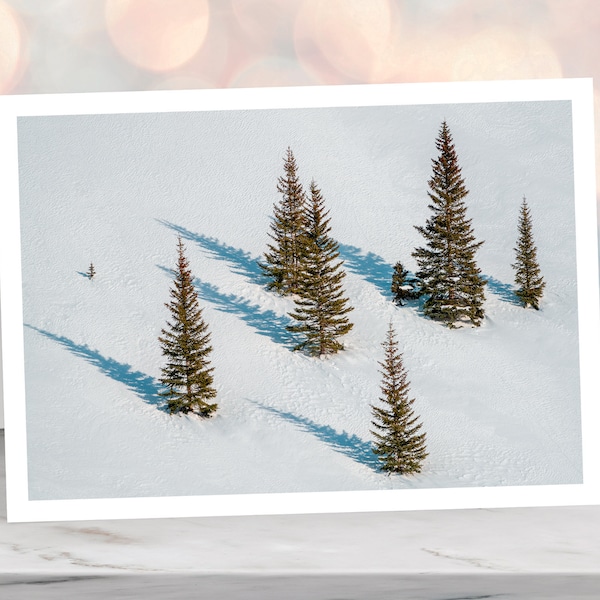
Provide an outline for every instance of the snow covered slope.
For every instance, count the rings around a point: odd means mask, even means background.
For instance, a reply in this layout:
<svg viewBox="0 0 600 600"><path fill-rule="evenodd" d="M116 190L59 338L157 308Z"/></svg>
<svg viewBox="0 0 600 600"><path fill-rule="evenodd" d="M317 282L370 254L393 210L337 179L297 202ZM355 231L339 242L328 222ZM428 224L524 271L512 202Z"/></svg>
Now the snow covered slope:
<svg viewBox="0 0 600 600"><path fill-rule="evenodd" d="M579 391L572 148L570 106L566 101L525 103L132 115L21 118L19 126L29 480L30 500L81 498L580 483L582 478ZM354 328L345 338L346 351L322 361L293 352L285 328L293 302L266 292L256 261L266 248L268 227L286 147L293 148L305 186L313 177L322 189L345 264ZM468 190L467 205L477 237L486 241L478 254L478 264L489 281L484 326L451 331L423 317L417 304L398 308L389 299L392 265L399 260L414 271L411 251L423 241L413 226L423 224L429 215L426 191L438 130L443 118L450 124ZM220 409L212 420L167 415L156 396L162 360L157 338L168 317L167 302L178 234L184 240L214 345L213 362ZM381 346L390 318L397 329L415 403L427 434L429 455L422 475L391 478L378 472L370 448L371 405L379 397ZM531 208L539 261L547 285L540 312L518 307L511 291L519 205L524 194ZM83 275L92 260L98 273L92 282Z"/></svg>

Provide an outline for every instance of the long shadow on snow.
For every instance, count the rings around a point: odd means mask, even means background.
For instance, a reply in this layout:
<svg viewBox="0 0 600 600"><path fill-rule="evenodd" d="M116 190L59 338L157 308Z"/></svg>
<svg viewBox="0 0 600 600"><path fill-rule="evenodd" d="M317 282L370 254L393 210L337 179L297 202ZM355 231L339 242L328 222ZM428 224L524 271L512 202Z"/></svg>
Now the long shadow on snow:
<svg viewBox="0 0 600 600"><path fill-rule="evenodd" d="M327 425L321 425L307 418L273 408L254 401L251 401L260 408L277 416L297 426L302 430L307 432L313 435L336 451L376 471L380 471L377 458L372 450L372 445L353 434L350 434L345 431L340 432Z"/></svg>
<svg viewBox="0 0 600 600"><path fill-rule="evenodd" d="M200 296L204 299L214 304L219 311L237 315L246 323L252 327L261 335L269 337L272 341L287 347L294 347L298 342L294 335L286 330L287 326L292 324L291 320L278 314L271 310L264 310L258 305L251 303L246 299L234 294L226 294L220 291L218 287L214 285L196 278L194 284Z"/></svg>
<svg viewBox="0 0 600 600"><path fill-rule="evenodd" d="M159 220L160 223L178 233L182 238L195 243L208 252L215 258L227 262L231 265L234 273L243 275L253 282L262 285L266 280L258 264L258 259L254 258L248 253L241 249L230 246L222 242L215 238L192 232L181 226L163 220Z"/></svg>
<svg viewBox="0 0 600 600"><path fill-rule="evenodd" d="M277 314L271 310L266 310L235 294L226 294L213 284L194 278L194 284L195 288L202 299L211 303L221 312L238 315L241 319L256 330L260 334L270 338L274 342L287 347L294 347L299 341L292 333L287 331L286 327L292 324L292 320ZM174 277L174 272L170 269L159 265L160 269Z"/></svg>
<svg viewBox="0 0 600 600"><path fill-rule="evenodd" d="M133 371L131 366L103 356L97 351L90 348L86 345L77 344L70 339L27 324L24 325L29 328L62 345L75 355L82 358L97 368L105 375L125 385L145 402L163 411L167 410L165 402L159 395L159 386L154 378L139 371Z"/></svg>
<svg viewBox="0 0 600 600"><path fill-rule="evenodd" d="M339 244L340 255L349 271L357 274L370 283L376 286L384 296L391 297L391 285L393 273L393 266L389 264L380 256L371 252L366 253L358 247L344 244ZM521 306L511 284L506 284L491 276L482 276L487 282L487 286L490 292L500 297L503 301ZM418 303L418 312L422 315L423 298ZM409 301L409 305L414 303Z"/></svg>
<svg viewBox="0 0 600 600"><path fill-rule="evenodd" d="M482 277L487 281L487 287L490 291L492 293L500 297L503 301L520 306L520 304L512 286L510 284L506 284L498 280L491 276L487 276L483 275Z"/></svg>
<svg viewBox="0 0 600 600"><path fill-rule="evenodd" d="M351 245L339 244L339 249L340 255L349 271L357 274L370 283L377 287L382 294L387 297L391 297L391 286L393 271L393 266L389 264L380 256L371 252L366 253L359 248Z"/></svg>

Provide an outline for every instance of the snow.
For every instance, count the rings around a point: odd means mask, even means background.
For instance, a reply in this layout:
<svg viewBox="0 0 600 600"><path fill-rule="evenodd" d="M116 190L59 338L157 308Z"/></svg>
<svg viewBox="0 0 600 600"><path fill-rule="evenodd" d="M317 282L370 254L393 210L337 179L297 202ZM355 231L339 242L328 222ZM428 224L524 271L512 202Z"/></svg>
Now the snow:
<svg viewBox="0 0 600 600"><path fill-rule="evenodd" d="M395 598L401 592L425 599L494 596L531 600L597 597L600 544L598 540L599 507L514 508L510 509L303 515L36 523L6 523L6 503L0 494L0 553L2 598L21 598L110 597L229 598ZM0 432L0 489L4 489L4 446Z"/></svg>
<svg viewBox="0 0 600 600"><path fill-rule="evenodd" d="M362 108L41 117L20 118L19 129L29 500L262 493L540 485L581 483L582 471L572 143L570 103L558 101ZM322 360L294 353L285 326L294 303L265 291L256 262L268 243L268 227L286 147L292 146L305 187L313 177L322 190L347 273L345 288L353 306L354 329L344 338L347 350ZM397 308L389 292L393 265L399 260L414 273L412 250L423 242L415 228L428 218L427 186L438 128L445 118L451 128L468 190L467 202L476 237L485 240L477 261L488 281L483 327L449 330L423 317L416 302ZM165 306L175 261L177 234L183 238L214 346L213 363L219 410L213 419L169 415L160 408L156 395L162 360L157 338L168 316ZM429 457L420 476L390 477L376 471L370 447L370 406L379 397L381 346L390 319L397 330L418 413L427 435ZM519 206L524 193L531 209L538 259L547 284L540 312L518 307L511 291ZM92 282L84 275L91 261L98 272Z"/></svg>

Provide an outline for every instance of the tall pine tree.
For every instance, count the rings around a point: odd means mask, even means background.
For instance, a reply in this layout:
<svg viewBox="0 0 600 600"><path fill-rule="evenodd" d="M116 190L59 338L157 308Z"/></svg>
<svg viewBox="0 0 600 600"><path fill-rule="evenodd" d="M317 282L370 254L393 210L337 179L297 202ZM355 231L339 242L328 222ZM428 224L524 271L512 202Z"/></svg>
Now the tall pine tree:
<svg viewBox="0 0 600 600"><path fill-rule="evenodd" d="M381 470L391 473L408 474L421 472L422 463L428 455L426 448L426 434L421 432L422 426L413 409L414 399L409 399L409 384L393 326L390 321L386 339L383 345L385 353L384 360L379 363L383 377L381 387L382 397L379 399L383 406L371 406L374 419L372 423L376 430L371 432L375 439L373 452L377 455Z"/></svg>
<svg viewBox="0 0 600 600"><path fill-rule="evenodd" d="M343 261L337 261L339 254L337 242L329 235L331 228L321 191L313 180L310 189L311 198L306 211L306 224L303 234L304 253L301 265L298 293L295 299L295 310L289 315L298 322L288 327L289 331L302 334L305 338L294 350L305 350L308 354L316 356L334 353L344 348L338 338L350 331L353 325L345 315L353 310L344 294L342 283L345 273L342 269Z"/></svg>
<svg viewBox="0 0 600 600"><path fill-rule="evenodd" d="M172 320L167 323L167 328L162 330L159 339L163 354L166 358L166 365L161 369L162 375L160 382L166 389L160 394L166 397L171 414L181 412L195 412L204 417L209 417L217 408L217 404L208 402L216 397L216 391L213 387L213 377L209 357L212 350L208 328L202 317L202 311L199 306L197 293L193 285L193 278L181 238L178 238L178 262L173 286L170 291L171 301L165 305L170 311Z"/></svg>
<svg viewBox="0 0 600 600"><path fill-rule="evenodd" d="M306 197L297 174L297 164L291 148L288 147L284 163L284 175L278 178L277 190L282 196L280 202L274 206L273 220L270 227L271 231L269 235L273 242L267 245L268 249L264 256L264 261L260 266L265 276L269 277L268 289L276 291L282 295L290 295L298 292L300 264L302 260L302 239L304 227Z"/></svg>
<svg viewBox="0 0 600 600"><path fill-rule="evenodd" d="M531 306L539 311L539 303L546 285L540 273L540 269L537 259L537 249L533 241L531 214L525 197L523 197L520 212L518 228L519 238L515 249L516 255L516 261L512 266L515 270L515 282L518 287L515 293L525 307Z"/></svg>
<svg viewBox="0 0 600 600"><path fill-rule="evenodd" d="M464 200L468 193L463 180L451 134L445 120L436 141L439 157L433 160L433 174L428 183L430 190L428 194L431 201L429 207L433 213L424 226L415 226L425 239L427 246L418 248L413 253L420 270L415 274L421 283L421 292L429 297L424 304L424 312L428 317L442 322L452 329L459 322L469 321L475 326L479 326L484 316L484 287L487 282L481 276L474 255L484 241L475 241L471 221L466 215L466 206Z"/></svg>

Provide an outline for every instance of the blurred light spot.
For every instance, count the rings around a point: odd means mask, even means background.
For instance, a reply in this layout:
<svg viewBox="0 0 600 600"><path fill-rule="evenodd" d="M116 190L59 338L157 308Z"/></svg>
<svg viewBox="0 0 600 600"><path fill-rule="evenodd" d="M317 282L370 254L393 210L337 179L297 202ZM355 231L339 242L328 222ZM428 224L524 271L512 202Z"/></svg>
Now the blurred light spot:
<svg viewBox="0 0 600 600"><path fill-rule="evenodd" d="M301 69L295 61L280 59L263 59L248 66L234 76L228 84L228 87L262 87L295 86L314 85L315 81L306 72Z"/></svg>
<svg viewBox="0 0 600 600"><path fill-rule="evenodd" d="M391 36L394 29L393 18L397 15L388 0L306 0L300 10L295 24L294 37L296 52L301 63L316 74L319 79L325 82L336 83L348 80L371 82L390 45Z"/></svg>
<svg viewBox="0 0 600 600"><path fill-rule="evenodd" d="M290 40L294 17L303 0L230 0L233 13L244 33L261 46L281 45Z"/></svg>
<svg viewBox="0 0 600 600"><path fill-rule="evenodd" d="M310 10L310 2L306 1L298 14L294 26L294 31L293 35L294 43L294 48L297 60L304 70L311 74L320 84L337 84L347 82L347 78L339 73L335 68L331 66L316 42L313 36L314 30L312 24L314 16Z"/></svg>
<svg viewBox="0 0 600 600"><path fill-rule="evenodd" d="M115 46L124 57L136 66L153 71L165 71L177 68L189 61L202 47L207 34L209 18L209 8L207 0L106 0L105 15L108 32Z"/></svg>
<svg viewBox="0 0 600 600"><path fill-rule="evenodd" d="M458 80L522 79L527 78L561 78L563 69L554 50L539 36L516 31L512 28L487 28L480 32L468 37L456 54L453 67L452 78Z"/></svg>
<svg viewBox="0 0 600 600"><path fill-rule="evenodd" d="M544 22L544 30L550 38L560 55L566 76L573 77L589 77L598 75L598 57L600 53L600 11L596 0L570 0L567 10L563 2L556 0L547 0L549 13Z"/></svg>
<svg viewBox="0 0 600 600"><path fill-rule="evenodd" d="M381 81L427 82L432 81L446 81L451 79L453 61L453 57L456 50L456 39L442 32L421 28L417 31L406 32L394 46L390 46L386 62L382 64Z"/></svg>
<svg viewBox="0 0 600 600"><path fill-rule="evenodd" d="M0 94L5 94L12 90L18 81L24 69L25 58L24 57L24 33L17 16L13 9L0 0Z"/></svg>
<svg viewBox="0 0 600 600"><path fill-rule="evenodd" d="M598 30L600 27L600 12L598 8L597 0L569 0L568 9L563 0L545 0L547 5L550 17L549 22L556 27L564 31L571 39L575 38L575 41L598 41ZM590 37L581 39L582 34Z"/></svg>
<svg viewBox="0 0 600 600"><path fill-rule="evenodd" d="M221 88L229 77L233 66L241 61L246 65L248 53L247 40L241 35L230 10L211 11L209 28L201 50L196 54L172 76L201 81L209 84L201 87Z"/></svg>

